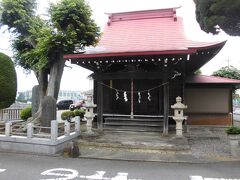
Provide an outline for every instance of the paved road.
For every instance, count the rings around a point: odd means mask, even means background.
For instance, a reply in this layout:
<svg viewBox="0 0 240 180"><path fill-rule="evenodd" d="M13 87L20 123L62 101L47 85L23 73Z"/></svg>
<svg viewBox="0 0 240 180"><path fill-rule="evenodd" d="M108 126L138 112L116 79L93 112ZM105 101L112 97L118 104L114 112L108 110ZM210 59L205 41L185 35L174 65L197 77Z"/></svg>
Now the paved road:
<svg viewBox="0 0 240 180"><path fill-rule="evenodd" d="M240 114L233 114L234 125L237 126L239 126L240 128Z"/></svg>
<svg viewBox="0 0 240 180"><path fill-rule="evenodd" d="M138 180L210 180L214 178L223 178L220 180L229 179L240 179L240 162L213 163L209 164L189 164L169 163L147 162L138 162L116 161L81 159L74 159L59 157L53 157L41 156L18 154L0 153L0 179L3 180L72 180L70 179L79 180L83 179L88 180Z"/></svg>
<svg viewBox="0 0 240 180"><path fill-rule="evenodd" d="M236 121L240 121L240 114L233 114L233 119Z"/></svg>

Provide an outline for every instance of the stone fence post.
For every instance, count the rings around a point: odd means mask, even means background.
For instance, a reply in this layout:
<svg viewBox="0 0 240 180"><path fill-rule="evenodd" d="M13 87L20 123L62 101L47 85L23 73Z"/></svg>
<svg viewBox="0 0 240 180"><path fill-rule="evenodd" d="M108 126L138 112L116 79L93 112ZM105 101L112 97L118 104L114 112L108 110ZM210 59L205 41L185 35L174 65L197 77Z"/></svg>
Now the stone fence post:
<svg viewBox="0 0 240 180"><path fill-rule="evenodd" d="M56 141L58 136L58 122L56 120L52 120L51 123L51 141Z"/></svg>
<svg viewBox="0 0 240 180"><path fill-rule="evenodd" d="M6 124L5 122L5 135L7 136L11 136L12 130L12 123L11 122L7 122Z"/></svg>
<svg viewBox="0 0 240 180"><path fill-rule="evenodd" d="M65 136L69 136L70 134L70 123L66 121L64 125L64 132Z"/></svg>
<svg viewBox="0 0 240 180"><path fill-rule="evenodd" d="M9 120L9 116L8 112L3 112L3 120L4 122L8 122Z"/></svg>
<svg viewBox="0 0 240 180"><path fill-rule="evenodd" d="M27 138L32 138L33 136L33 124L32 123L28 123L27 126Z"/></svg>
<svg viewBox="0 0 240 180"><path fill-rule="evenodd" d="M78 118L79 119L75 119L75 129L76 133L80 134L80 119Z"/></svg>

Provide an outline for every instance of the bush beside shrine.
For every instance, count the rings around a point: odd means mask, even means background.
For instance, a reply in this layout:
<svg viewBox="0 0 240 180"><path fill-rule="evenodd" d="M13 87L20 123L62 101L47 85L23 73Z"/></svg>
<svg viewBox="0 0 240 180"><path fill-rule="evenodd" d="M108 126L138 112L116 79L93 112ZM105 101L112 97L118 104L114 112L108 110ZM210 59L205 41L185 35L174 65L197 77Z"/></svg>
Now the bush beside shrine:
<svg viewBox="0 0 240 180"><path fill-rule="evenodd" d="M32 107L30 106L31 107L27 107L21 110L20 113L20 117L22 120L26 120L32 116Z"/></svg>
<svg viewBox="0 0 240 180"><path fill-rule="evenodd" d="M62 120L66 120L70 117L71 118L75 117L75 115L73 111L67 110L69 111L63 111L61 114L61 118Z"/></svg>
<svg viewBox="0 0 240 180"><path fill-rule="evenodd" d="M2 53L0 53L0 86L1 84L0 93L0 109L6 108L10 106L15 101L17 88L17 82L16 73L13 62L12 62L11 58L6 55Z"/></svg>
<svg viewBox="0 0 240 180"><path fill-rule="evenodd" d="M73 111L75 116L80 116L80 118L83 118L85 113L85 110L83 109L77 109Z"/></svg>
<svg viewBox="0 0 240 180"><path fill-rule="evenodd" d="M228 133L226 134L233 135L240 134L240 128L235 126L230 126L232 127L227 128L226 132Z"/></svg>

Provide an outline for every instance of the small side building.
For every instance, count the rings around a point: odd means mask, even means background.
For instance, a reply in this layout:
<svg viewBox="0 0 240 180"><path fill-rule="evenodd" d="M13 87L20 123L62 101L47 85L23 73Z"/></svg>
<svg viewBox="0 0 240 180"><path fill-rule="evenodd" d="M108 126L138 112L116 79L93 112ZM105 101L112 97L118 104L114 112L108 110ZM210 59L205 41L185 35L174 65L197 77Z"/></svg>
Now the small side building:
<svg viewBox="0 0 240 180"><path fill-rule="evenodd" d="M233 91L238 88L240 84L239 80L230 79L221 77L211 76L197 75L187 76L186 82L185 93L185 103L188 104L188 108L186 112L188 116L188 124L195 125L231 125L232 123L233 102L232 99Z"/></svg>

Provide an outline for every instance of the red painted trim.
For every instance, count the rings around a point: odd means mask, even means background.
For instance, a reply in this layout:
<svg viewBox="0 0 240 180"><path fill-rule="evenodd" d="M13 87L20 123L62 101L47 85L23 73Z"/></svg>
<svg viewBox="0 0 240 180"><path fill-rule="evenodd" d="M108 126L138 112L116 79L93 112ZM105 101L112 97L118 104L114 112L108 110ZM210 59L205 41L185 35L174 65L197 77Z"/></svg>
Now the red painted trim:
<svg viewBox="0 0 240 180"><path fill-rule="evenodd" d="M183 50L172 50L160 51L156 51L138 52L132 52L108 53L90 54L68 54L64 55L64 58L67 59L89 58L104 57L110 57L127 56L133 56L150 55L154 55L171 54L191 54L195 53L197 49L195 48L191 48L193 49Z"/></svg>

